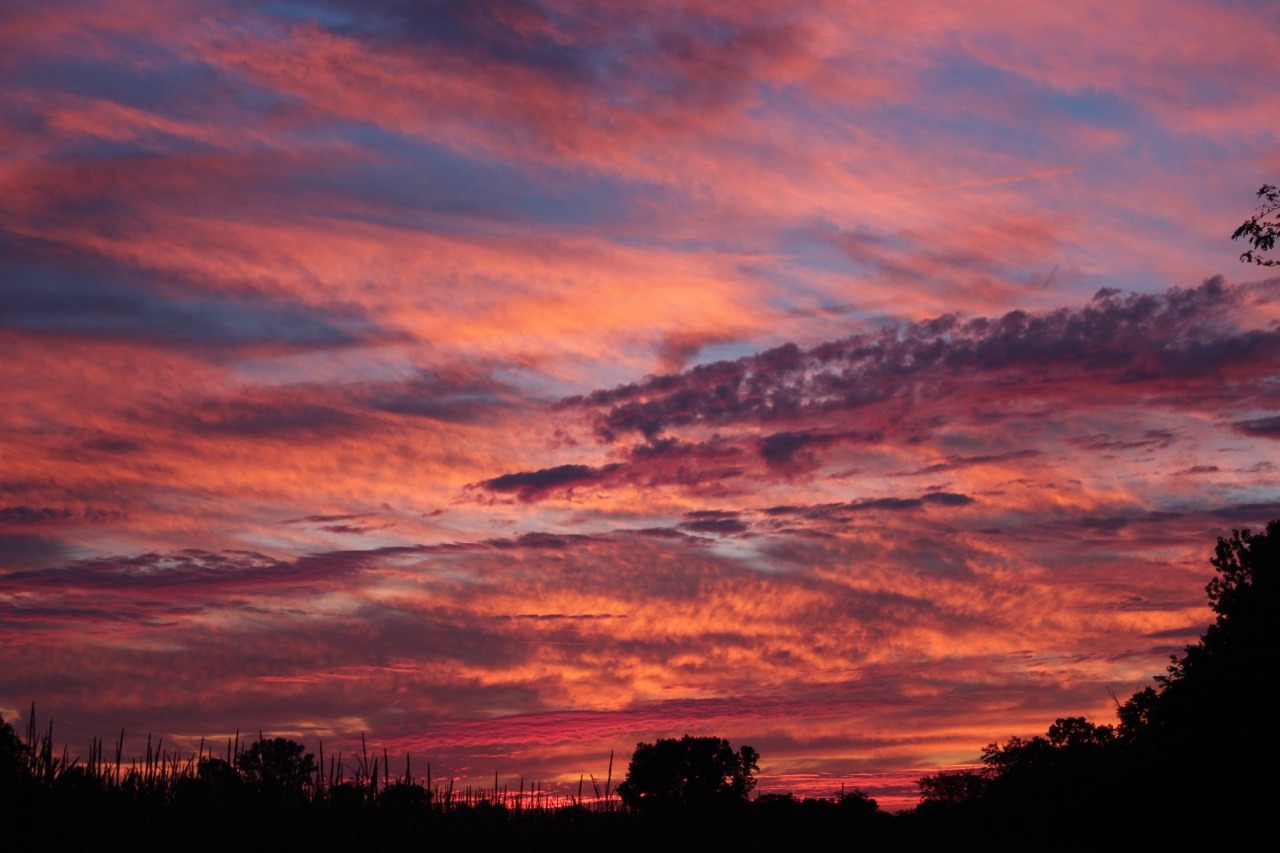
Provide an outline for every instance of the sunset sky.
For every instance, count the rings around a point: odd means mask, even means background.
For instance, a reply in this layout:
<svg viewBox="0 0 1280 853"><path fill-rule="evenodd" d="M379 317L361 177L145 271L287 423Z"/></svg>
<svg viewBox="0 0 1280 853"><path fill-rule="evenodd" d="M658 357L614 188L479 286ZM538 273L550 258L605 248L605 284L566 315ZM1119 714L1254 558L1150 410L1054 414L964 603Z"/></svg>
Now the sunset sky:
<svg viewBox="0 0 1280 853"><path fill-rule="evenodd" d="M347 748L360 737L459 781L537 779L567 789L617 755L615 782L636 742L691 733L751 744L762 754L760 790L824 795L859 786L893 807L912 803L920 774L976 760L982 745L1080 714L1101 722L1203 630L1214 538L1280 515L1280 278L1241 263L1230 235L1280 173L1280 29L1272 2L643 2L4 2L0 30L0 717L23 726L31 701L74 751L126 729L126 753L142 751L148 732L186 750L241 729Z"/></svg>

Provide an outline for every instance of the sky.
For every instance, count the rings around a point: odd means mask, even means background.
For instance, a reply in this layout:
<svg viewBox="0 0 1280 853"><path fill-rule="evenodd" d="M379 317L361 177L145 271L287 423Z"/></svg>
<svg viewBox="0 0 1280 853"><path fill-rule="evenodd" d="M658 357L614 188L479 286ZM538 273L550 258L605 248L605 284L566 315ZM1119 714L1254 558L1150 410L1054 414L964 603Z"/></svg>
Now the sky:
<svg viewBox="0 0 1280 853"><path fill-rule="evenodd" d="M1205 628L1214 538L1280 517L1280 278L1241 263L1230 233L1253 212L1257 187L1280 178L1280 26L1269 2L646 2L18 2L0 11L0 717L23 726L31 709L76 751L125 729L127 755L152 734L184 750L241 730L348 748L361 736L459 783L525 778L568 792L583 774L619 777L637 741L712 734L760 751L760 790L826 796L847 785L901 808L924 773L975 762L982 746L1079 714L1101 722Z"/></svg>

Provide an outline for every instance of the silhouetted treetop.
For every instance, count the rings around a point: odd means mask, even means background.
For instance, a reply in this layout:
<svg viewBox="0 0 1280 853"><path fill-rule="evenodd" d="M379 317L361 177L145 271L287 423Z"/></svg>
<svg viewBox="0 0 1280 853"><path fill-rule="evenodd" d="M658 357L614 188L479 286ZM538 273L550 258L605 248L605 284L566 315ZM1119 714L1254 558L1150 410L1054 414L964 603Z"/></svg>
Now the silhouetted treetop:
<svg viewBox="0 0 1280 853"><path fill-rule="evenodd" d="M1247 630L1257 626L1260 620L1274 615L1276 574L1280 565L1280 520L1273 520L1262 534L1254 536L1250 530L1234 531L1231 539L1219 538L1212 564L1220 575L1210 581L1206 588L1211 607L1217 615L1216 623L1209 630Z"/></svg>
<svg viewBox="0 0 1280 853"><path fill-rule="evenodd" d="M1199 672L1213 659L1213 667L1235 669L1241 664L1251 664L1255 657L1263 653L1262 642L1274 627L1277 614L1276 575L1280 570L1280 520L1271 522L1262 534L1254 535L1249 529L1233 531L1231 539L1219 538L1211 563L1219 574L1205 586L1210 605L1217 617L1206 630L1197 644L1188 647L1184 656L1174 660L1167 675L1159 678L1166 688L1186 679L1199 677Z"/></svg>
<svg viewBox="0 0 1280 853"><path fill-rule="evenodd" d="M629 808L644 810L705 807L744 801L754 788L759 755L751 746L744 746L736 753L727 740L714 737L694 737L686 735L681 739L659 739L654 743L638 743L630 762L625 781L616 789Z"/></svg>
<svg viewBox="0 0 1280 853"><path fill-rule="evenodd" d="M917 782L921 797L921 804L926 807L943 806L955 806L963 803L975 801L984 795L990 786L992 774L984 770L957 770L955 771L944 771L921 778Z"/></svg>
<svg viewBox="0 0 1280 853"><path fill-rule="evenodd" d="M1260 535L1245 529L1219 538L1211 561L1217 574L1205 588L1216 619L1152 686L1138 691L1118 708L1119 727L1094 724L1082 717L1059 718L1044 736L1010 738L982 749L983 769L931 775L919 780L924 814L980 814L983 821L1017 821L1019 835L1013 849L1026 845L1043 846L1045 827L1059 827L1055 842L1069 850L1101 828L1150 826L1167 817L1169 803L1185 801L1195 809L1177 816L1177 823L1229 833L1268 814L1271 791L1265 782L1267 748L1273 729L1274 707L1261 682L1270 673L1278 616L1276 579L1280 572L1280 521L1272 521ZM1232 820L1215 822L1212 815L1233 814Z"/></svg>
<svg viewBox="0 0 1280 853"><path fill-rule="evenodd" d="M7 784L17 779L26 768L28 751L11 725L0 717L0 791Z"/></svg>
<svg viewBox="0 0 1280 853"><path fill-rule="evenodd" d="M1233 531L1231 538L1219 538L1211 563L1218 574L1206 586L1209 602L1216 616L1196 644L1187 647L1183 655L1173 659L1165 675L1157 677L1158 687L1134 695L1119 711L1126 736L1176 737L1185 743L1194 738L1201 727L1231 718L1232 724L1222 737L1240 749L1251 735L1244 733L1269 715L1268 701L1259 687L1262 676L1271 669L1276 626L1280 617L1275 582L1280 570L1280 520L1272 521L1263 533L1254 535L1249 529Z"/></svg>
<svg viewBox="0 0 1280 853"><path fill-rule="evenodd" d="M304 792L313 785L317 769L313 753L306 752L303 744L281 737L259 739L238 756L237 764L240 772L247 781L265 791L279 794ZM212 772L216 772L216 768L209 768ZM201 767L202 773L207 768Z"/></svg>

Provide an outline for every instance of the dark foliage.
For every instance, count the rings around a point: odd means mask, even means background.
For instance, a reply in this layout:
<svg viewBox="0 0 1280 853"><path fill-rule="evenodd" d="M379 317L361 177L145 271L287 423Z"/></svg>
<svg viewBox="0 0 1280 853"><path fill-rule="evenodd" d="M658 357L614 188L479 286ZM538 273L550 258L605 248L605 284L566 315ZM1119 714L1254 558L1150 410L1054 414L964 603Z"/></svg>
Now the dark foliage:
<svg viewBox="0 0 1280 853"><path fill-rule="evenodd" d="M955 806L980 799L986 792L991 780L990 774L979 771L959 770L961 771L945 771L919 779L918 784L921 794L921 808L927 810L942 806Z"/></svg>
<svg viewBox="0 0 1280 853"><path fill-rule="evenodd" d="M982 751L982 769L932 775L921 779L921 816L955 829L998 819L1006 846L1071 849L1104 832L1113 840L1142 844L1192 834L1214 834L1223 842L1259 827L1271 792L1261 782L1269 768L1264 760L1272 708L1260 685L1279 625L1275 578L1280 574L1280 521L1272 521L1260 536L1245 530L1219 540L1211 562L1217 573L1205 589L1216 618L1199 641L1173 660L1165 675L1117 707L1118 727L1096 725L1081 717L1058 719L1043 736L991 744ZM1189 805L1171 822L1169 809L1179 802Z"/></svg>
<svg viewBox="0 0 1280 853"><path fill-rule="evenodd" d="M595 799L552 800L533 787L454 790L453 784L421 783L406 769L396 777L389 774L386 757L361 753L319 762L298 743L282 738L261 738L246 747L229 743L223 757L205 752L180 760L149 741L143 760L122 762L123 737L112 762L96 740L86 762L52 750L52 727L38 734L32 709L25 742L0 720L0 850L99 850L105 847L142 850L439 850L624 851L733 849L740 851L774 851L796 846L813 851L846 850L852 837L884 849L894 849L893 819L860 791L827 799L796 799L786 794L748 803L759 756L749 746L735 752L719 738L685 738L681 761L689 777L682 789L688 808L627 810L606 783Z"/></svg>
<svg viewBox="0 0 1280 853"><path fill-rule="evenodd" d="M313 785L317 771L314 755L305 751L304 745L280 737L272 739L259 739L239 756L238 769L245 782L262 793L274 797L304 797ZM221 770L215 766L206 768L203 761L200 770L216 776Z"/></svg>
<svg viewBox="0 0 1280 853"><path fill-rule="evenodd" d="M27 760L25 747L10 724L0 719L0 780L10 780L16 776L20 767L26 766Z"/></svg>
<svg viewBox="0 0 1280 853"><path fill-rule="evenodd" d="M735 753L728 741L714 737L694 737L687 735L680 739L659 739L654 743L638 743L628 768L626 779L616 790L629 808L645 811L667 811L679 809L704 809L741 804L755 787L754 773L758 770L758 754L751 746L744 746Z"/></svg>
<svg viewBox="0 0 1280 853"><path fill-rule="evenodd" d="M1264 184L1256 194L1263 202L1252 217L1240 225L1232 235L1232 239L1245 238L1252 248L1241 254L1240 258L1242 262L1266 266L1274 266L1280 264L1280 260L1265 257L1263 253L1272 251L1280 234L1280 192L1275 185Z"/></svg>

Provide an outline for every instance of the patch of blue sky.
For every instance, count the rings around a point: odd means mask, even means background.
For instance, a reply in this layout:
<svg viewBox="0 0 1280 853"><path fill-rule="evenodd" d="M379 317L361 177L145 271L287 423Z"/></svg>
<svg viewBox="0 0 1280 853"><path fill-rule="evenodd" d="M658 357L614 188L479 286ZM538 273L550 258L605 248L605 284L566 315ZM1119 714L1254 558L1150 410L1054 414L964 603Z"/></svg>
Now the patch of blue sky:
<svg viewBox="0 0 1280 853"><path fill-rule="evenodd" d="M196 127L249 127L298 103L297 99L224 74L214 68L201 64L181 63L162 68L132 68L125 64L106 64L88 60L69 59L20 72L12 84L15 90L25 88L39 92L53 92L89 101L105 101L146 114L162 115L166 122L186 122ZM117 158L159 151L174 153L205 150L227 143L213 143L159 126L138 125L133 140L103 140L91 132L53 135L61 155L102 158ZM240 149L260 147L251 137L240 136L234 144ZM29 111L28 122L39 121L39 109ZM15 120L13 107L6 110L6 120Z"/></svg>
<svg viewBox="0 0 1280 853"><path fill-rule="evenodd" d="M1034 91L1033 99L1047 110L1095 127L1110 128L1119 128L1131 126L1138 120L1133 102L1111 93L1091 90L1070 93L1039 88Z"/></svg>
<svg viewBox="0 0 1280 853"><path fill-rule="evenodd" d="M262 4L259 8L261 12L272 17L291 23L312 23L333 30L368 29L374 19L368 14L358 14L355 10L329 3L305 2L289 2L289 0L276 0Z"/></svg>
<svg viewBox="0 0 1280 853"><path fill-rule="evenodd" d="M977 61L967 56L954 54L921 75L920 88L925 97L885 108L892 123L902 129L917 128L939 136L953 135L964 138L969 146L979 145L983 150L1037 158L1065 150L1070 136L1060 132L1063 123L1113 129L1128 127L1142 120L1132 102L1118 95L1094 90L1067 92L1041 85L1025 77ZM980 107L985 103L991 104L990 110Z"/></svg>
<svg viewBox="0 0 1280 853"><path fill-rule="evenodd" d="M718 556L732 560L739 568L765 574L790 574L795 569L784 561L777 561L770 552L768 539L757 536L746 537L730 536L717 536L708 546L709 550Z"/></svg>
<svg viewBox="0 0 1280 853"><path fill-rule="evenodd" d="M709 364L722 361L735 361L739 359L757 354L765 347L757 339L724 342L711 342L702 346L695 357L683 368L687 370L698 365Z"/></svg>
<svg viewBox="0 0 1280 853"><path fill-rule="evenodd" d="M300 381L336 385L404 382L412 375L414 358L420 353L420 346L400 340L389 341L370 341L365 346L337 347L320 347L306 350L298 349L283 353L272 351L259 356L240 354L233 366L237 377L249 383L265 386L294 384Z"/></svg>
<svg viewBox="0 0 1280 853"><path fill-rule="evenodd" d="M757 119L773 122L780 126L792 126L804 129L805 137L810 139L825 136L842 141L847 140L850 128L862 127L862 117L880 107L874 101L864 104L843 101L836 103L821 97L810 97L803 82L789 83L779 86L768 80L755 82L750 102L744 108L745 114Z"/></svg>
<svg viewBox="0 0 1280 853"><path fill-rule="evenodd" d="M323 315L303 306L263 299L239 300L208 298L182 299L150 291L147 287L128 283L107 270L55 268L24 262L6 264L8 284L0 296L0 325L34 331L71 332L103 336L227 346L279 343L295 346L328 346L352 343L367 324L362 318L336 317L332 313Z"/></svg>
<svg viewBox="0 0 1280 853"><path fill-rule="evenodd" d="M493 381L502 384L522 399L541 403L550 404L567 397L634 381L637 375L620 362L611 363L599 360L591 364L575 363L574 367L585 373L585 377L568 375L552 366L522 367L512 366L492 369L489 374Z"/></svg>
<svg viewBox="0 0 1280 853"><path fill-rule="evenodd" d="M600 71L593 59L599 48L577 46L568 40L513 25L481 4L462 2L418 2L411 0L372 3L367 0L324 0L320 2L273 2L264 7L273 20L287 25L312 24L338 34L360 38L379 43L395 43L435 51L456 52L474 57L486 56L518 66L533 68L567 79L590 80ZM530 8L549 24L548 32L572 32L577 26L573 13L562 14L553 8Z"/></svg>
<svg viewBox="0 0 1280 853"><path fill-rule="evenodd" d="M788 229L778 233L779 247L776 251L783 263L764 266L743 263L741 270L746 276L763 279L773 285L769 305L780 313L807 313L842 314L852 320L876 321L884 317L878 313L866 313L846 299L832 294L832 281L844 281L853 289L859 283L878 279L899 263L906 263L913 248L903 239L869 232L845 233L828 224L819 224L811 228ZM859 244L870 247L864 255L857 251Z"/></svg>
<svg viewBox="0 0 1280 853"><path fill-rule="evenodd" d="M1274 507L1280 502L1280 491L1272 482L1262 483L1255 482L1251 484L1227 485L1219 485L1215 491L1221 495L1222 505L1239 507L1247 512L1250 507L1259 526L1264 526L1273 516L1269 514L1274 511ZM1258 455L1266 455L1265 450L1271 449L1262 447L1261 441L1251 449ZM1239 475L1231 471L1223 471L1222 477L1238 477ZM1273 453L1272 457L1280 461L1280 454Z"/></svg>
<svg viewBox="0 0 1280 853"><path fill-rule="evenodd" d="M349 127L342 133L366 149L380 152L379 158L347 163L340 168L313 171L298 179L320 189L353 195L375 204L380 212L360 214L371 219L381 218L399 225L421 224L423 214L429 215L432 229L440 227L440 215L453 220L455 229L471 230L480 222L536 222L545 227L566 226L599 226L625 214L627 187L620 182L603 177L570 176L555 170L528 170L500 160L468 156L445 146L406 140L375 127Z"/></svg>
<svg viewBox="0 0 1280 853"><path fill-rule="evenodd" d="M818 223L811 227L783 229L776 234L788 265L827 273L861 275L873 273L882 266L884 253L907 252L913 249L905 240L863 229L855 232L846 232L829 223ZM858 252L858 246L866 246L866 252Z"/></svg>
<svg viewBox="0 0 1280 853"><path fill-rule="evenodd" d="M161 108L168 118L177 118L207 109L209 92L221 86L221 75L213 68L202 63L193 63L156 44L145 42L137 45L141 55L138 62L103 61L90 58L62 57L15 66L6 84L8 88L58 92L94 99L104 99L140 109Z"/></svg>

